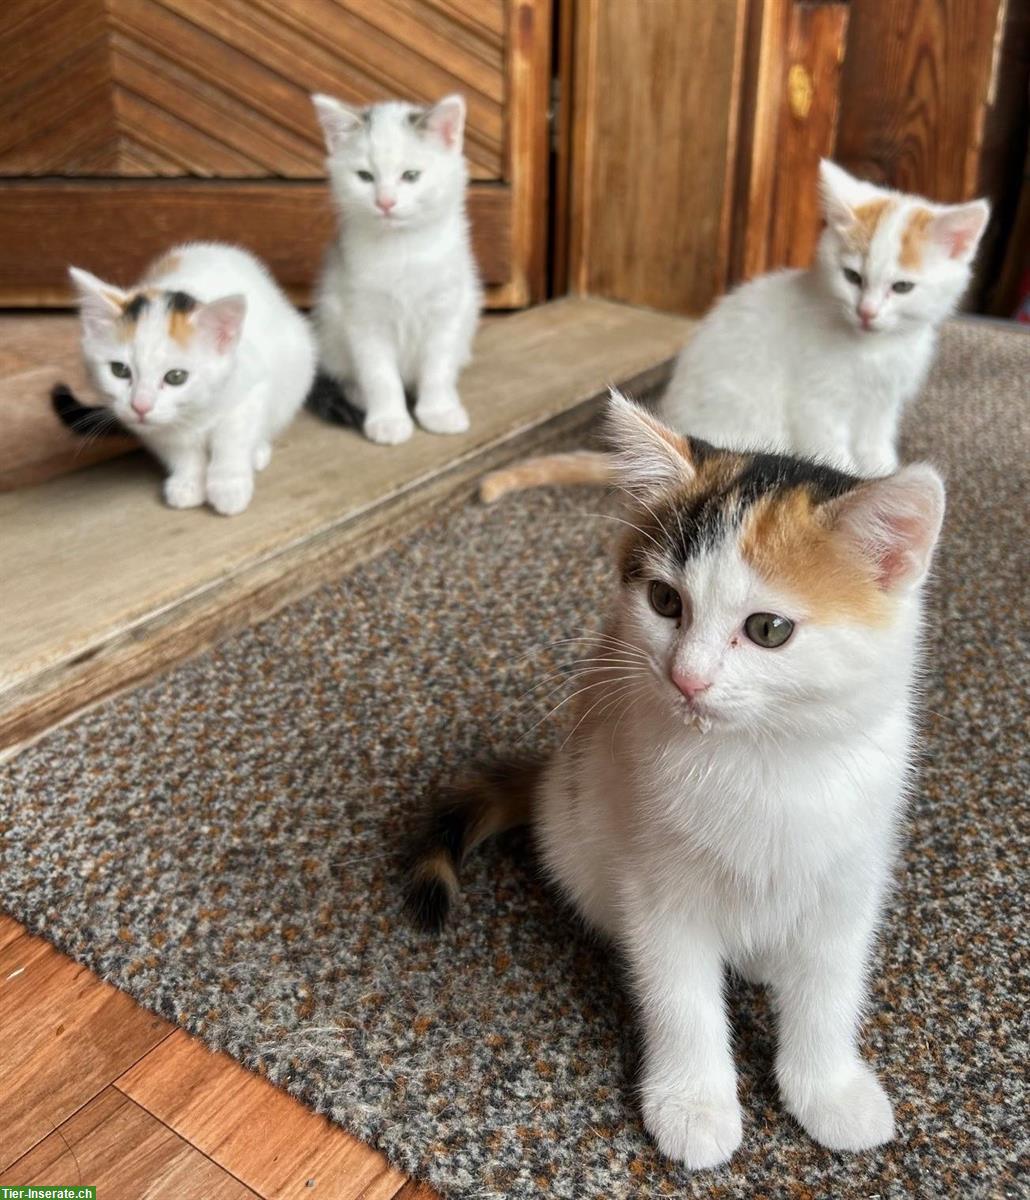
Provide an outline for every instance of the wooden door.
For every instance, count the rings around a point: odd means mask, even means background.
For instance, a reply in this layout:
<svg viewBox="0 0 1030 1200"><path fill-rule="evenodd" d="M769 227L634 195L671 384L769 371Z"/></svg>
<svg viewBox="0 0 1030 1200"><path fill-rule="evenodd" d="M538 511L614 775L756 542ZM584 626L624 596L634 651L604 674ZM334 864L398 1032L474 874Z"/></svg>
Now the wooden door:
<svg viewBox="0 0 1030 1200"><path fill-rule="evenodd" d="M174 241L195 238L236 240L264 258L297 301L304 302L334 224L324 178L322 139L308 97L313 90L361 103L394 96L425 102L459 90L468 102L466 152L471 168L470 211L476 250L492 306L515 307L543 297L546 259L547 112L550 69L551 0L4 0L0 5L0 37L5 59L0 81L0 306L61 306L71 301L65 270L71 261L111 279L131 283L149 259Z"/></svg>

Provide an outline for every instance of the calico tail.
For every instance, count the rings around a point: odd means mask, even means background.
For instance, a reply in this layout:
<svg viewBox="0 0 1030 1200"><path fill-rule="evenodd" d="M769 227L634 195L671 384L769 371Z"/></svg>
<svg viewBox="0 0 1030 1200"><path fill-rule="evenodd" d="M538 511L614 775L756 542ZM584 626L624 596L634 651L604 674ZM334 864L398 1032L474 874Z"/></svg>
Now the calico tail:
<svg viewBox="0 0 1030 1200"><path fill-rule="evenodd" d="M607 484L613 482L613 459L608 453L591 451L576 451L529 458L486 475L481 482L479 492L481 502L491 504L505 494L538 486L568 484Z"/></svg>
<svg viewBox="0 0 1030 1200"><path fill-rule="evenodd" d="M328 422L361 431L364 424L364 413L348 399L340 383L333 377L319 368L305 401L306 407L317 416Z"/></svg>
<svg viewBox="0 0 1030 1200"><path fill-rule="evenodd" d="M81 436L119 435L124 436L126 431L119 423L110 410L104 407L83 405L65 383L56 383L51 390L51 401L54 412L63 424L74 433Z"/></svg>
<svg viewBox="0 0 1030 1200"><path fill-rule="evenodd" d="M443 927L451 907L460 892L459 872L464 859L478 845L492 836L531 822L535 787L541 771L540 764L497 764L442 791L436 798L428 825L411 866L407 886L406 907L414 922L425 931L437 932Z"/></svg>

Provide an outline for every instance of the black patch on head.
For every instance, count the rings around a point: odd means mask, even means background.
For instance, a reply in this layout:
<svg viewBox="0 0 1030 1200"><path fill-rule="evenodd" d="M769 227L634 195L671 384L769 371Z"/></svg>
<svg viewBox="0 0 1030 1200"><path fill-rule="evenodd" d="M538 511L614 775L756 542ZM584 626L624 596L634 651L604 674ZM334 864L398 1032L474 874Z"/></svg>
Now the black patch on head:
<svg viewBox="0 0 1030 1200"><path fill-rule="evenodd" d="M166 294L165 299L166 308L167 312L190 313L197 308L198 302L192 295L182 291L171 291Z"/></svg>
<svg viewBox="0 0 1030 1200"><path fill-rule="evenodd" d="M406 118L408 122L414 129L418 129L422 128L429 113L429 109L419 108L408 112Z"/></svg>
<svg viewBox="0 0 1030 1200"><path fill-rule="evenodd" d="M139 293L126 303L123 307L123 316L129 321L136 322L144 310L148 307L150 302L148 297L142 293Z"/></svg>
<svg viewBox="0 0 1030 1200"><path fill-rule="evenodd" d="M765 496L781 494L799 488L806 490L817 505L846 494L861 482L858 478L815 460L771 453L756 453L744 457L741 469L719 488L671 504L657 513L661 520L649 526L648 532L666 546L673 561L680 566L714 546L733 528L739 525L745 511ZM723 452L701 439L690 438L690 445L695 466L700 467ZM626 568L627 581L641 577L644 556L649 544L645 541L637 544Z"/></svg>

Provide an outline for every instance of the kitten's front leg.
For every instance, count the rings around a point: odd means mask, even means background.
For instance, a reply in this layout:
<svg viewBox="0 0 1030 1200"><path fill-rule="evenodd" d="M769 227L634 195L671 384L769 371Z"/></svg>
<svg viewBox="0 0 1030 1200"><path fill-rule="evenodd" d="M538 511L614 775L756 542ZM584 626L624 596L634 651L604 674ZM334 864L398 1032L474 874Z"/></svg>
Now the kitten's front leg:
<svg viewBox="0 0 1030 1200"><path fill-rule="evenodd" d="M364 435L374 442L387 445L397 444L409 440L414 430L414 424L408 412L404 388L396 362L394 350L385 340L369 335L356 334L352 348L353 371L365 410Z"/></svg>
<svg viewBox="0 0 1030 1200"><path fill-rule="evenodd" d="M642 914L628 948L644 1027L645 1055L640 1089L644 1124L663 1154L693 1169L711 1168L729 1160L742 1138L742 1121L723 999L724 972L718 941L712 931L669 915L657 917L652 913Z"/></svg>
<svg viewBox="0 0 1030 1200"><path fill-rule="evenodd" d="M891 1104L878 1079L859 1054L857 1040L865 989L865 968L874 929L873 917L867 913L864 919L826 921L810 931L805 941L794 944L770 965L770 980L779 1017L779 1042L775 1070L785 1107L816 1141L834 1150L859 1151L890 1141L895 1135Z"/></svg>
<svg viewBox="0 0 1030 1200"><path fill-rule="evenodd" d="M244 405L224 419L211 435L211 456L206 479L206 498L213 508L222 515L238 515L249 506L254 491L254 436L252 425L263 397L256 388Z"/></svg>
<svg viewBox="0 0 1030 1200"><path fill-rule="evenodd" d="M469 428L469 418L457 390L457 379L464 356L465 347L459 345L463 335L464 323L456 317L448 324L434 330L423 351L423 359L419 376L415 416L421 426L429 432L441 434L452 434L464 432Z"/></svg>
<svg viewBox="0 0 1030 1200"><path fill-rule="evenodd" d="M205 477L206 453L202 443L151 438L147 440L148 446L167 468L168 474L164 482L163 491L165 502L172 508L190 508L202 505L205 500Z"/></svg>

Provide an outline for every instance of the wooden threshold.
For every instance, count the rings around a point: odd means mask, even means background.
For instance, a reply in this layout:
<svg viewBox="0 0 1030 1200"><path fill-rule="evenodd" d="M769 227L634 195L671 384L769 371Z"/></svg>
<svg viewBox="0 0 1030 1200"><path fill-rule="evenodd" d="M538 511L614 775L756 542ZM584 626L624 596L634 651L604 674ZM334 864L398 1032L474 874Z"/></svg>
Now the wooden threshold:
<svg viewBox="0 0 1030 1200"><path fill-rule="evenodd" d="M588 421L610 384L640 392L662 381L668 364L690 333L688 319L593 299L567 298L484 325L461 389L472 416L472 430L455 438L436 437L420 432L401 447L377 447L350 431L331 428L304 414L278 446L271 466L258 482L254 503L244 515L226 520L205 509L176 512L161 504L159 470L141 454L117 460L0 497L0 533L4 566L0 588L0 758L8 756L60 722L272 613L377 552L447 504L466 498L482 473Z"/></svg>

